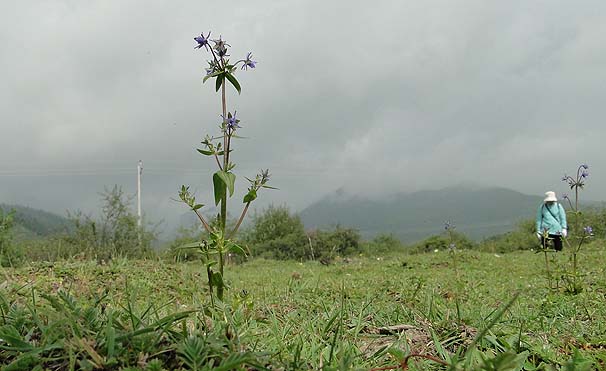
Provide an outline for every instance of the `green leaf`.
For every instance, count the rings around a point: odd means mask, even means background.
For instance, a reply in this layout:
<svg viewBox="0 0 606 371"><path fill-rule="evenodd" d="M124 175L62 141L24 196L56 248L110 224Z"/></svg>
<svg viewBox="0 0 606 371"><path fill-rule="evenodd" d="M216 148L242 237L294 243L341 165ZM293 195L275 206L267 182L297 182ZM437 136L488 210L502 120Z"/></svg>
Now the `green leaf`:
<svg viewBox="0 0 606 371"><path fill-rule="evenodd" d="M203 83L204 83L209 79L211 78L219 75L222 74L222 71L217 71L213 73L205 76L203 79Z"/></svg>
<svg viewBox="0 0 606 371"><path fill-rule="evenodd" d="M243 247L239 245L232 242L228 244L228 251L235 254L243 256L245 256L247 252Z"/></svg>
<svg viewBox="0 0 606 371"><path fill-rule="evenodd" d="M253 190L255 189L251 190L244 196L243 203L248 203L253 201L257 198L257 194L255 190Z"/></svg>
<svg viewBox="0 0 606 371"><path fill-rule="evenodd" d="M238 92L240 95L241 91L241 87L239 83L235 77L231 73L227 72L225 75L225 76L231 83Z"/></svg>
<svg viewBox="0 0 606 371"><path fill-rule="evenodd" d="M111 359L114 355L115 347L115 340L116 334L115 329L113 326L113 314L110 312L108 319L106 330L106 343L107 357Z"/></svg>
<svg viewBox="0 0 606 371"><path fill-rule="evenodd" d="M200 247L201 243L201 242L197 241L199 242L186 243L188 244L180 245L179 248L182 249L192 248L196 248Z"/></svg>
<svg viewBox="0 0 606 371"><path fill-rule="evenodd" d="M216 84L216 90L218 93L218 91L221 87L224 81L224 75L223 73L219 75L217 75Z"/></svg>
<svg viewBox="0 0 606 371"><path fill-rule="evenodd" d="M223 280L222 276L220 272L213 272L212 275L212 282L213 286L219 287L223 287Z"/></svg>
<svg viewBox="0 0 606 371"><path fill-rule="evenodd" d="M197 204L195 205L194 205L192 209L195 211L203 207L205 205L201 204Z"/></svg>
<svg viewBox="0 0 606 371"><path fill-rule="evenodd" d="M214 154L214 152L212 151L197 149L198 152L204 155L209 156Z"/></svg>
<svg viewBox="0 0 606 371"><path fill-rule="evenodd" d="M218 175L225 184L226 185L228 190L229 190L229 194L230 198L232 196L234 192L235 182L236 177L234 173L223 171L219 171L215 174L219 174Z"/></svg>
<svg viewBox="0 0 606 371"><path fill-rule="evenodd" d="M262 188L264 188L278 190L278 188L266 185L262 185Z"/></svg>
<svg viewBox="0 0 606 371"><path fill-rule="evenodd" d="M221 175L218 174L222 173L222 171L220 171L213 174L213 184L214 188L215 204L218 205L226 196L226 184Z"/></svg>

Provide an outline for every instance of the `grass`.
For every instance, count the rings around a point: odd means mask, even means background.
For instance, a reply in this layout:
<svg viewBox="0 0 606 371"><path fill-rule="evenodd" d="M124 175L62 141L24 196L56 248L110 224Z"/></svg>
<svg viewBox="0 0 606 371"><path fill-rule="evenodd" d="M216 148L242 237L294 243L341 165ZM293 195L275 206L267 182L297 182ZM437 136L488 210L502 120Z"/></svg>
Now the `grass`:
<svg viewBox="0 0 606 371"><path fill-rule="evenodd" d="M158 261L115 260L103 265L92 262L37 263L20 269L5 269L1 279L0 364L5 364L2 370L62 369L151 370L171 369L200 370L213 368L236 369L363 369L400 367L408 354L420 354L451 363L459 358L458 368L511 369L564 369L569 364L590 369L606 368L606 254L597 241L581 252L580 264L586 289L576 295L567 294L563 288L549 289L544 270L544 256L530 252L519 252L500 255L468 251L457 251L458 281L448 252L377 257L356 257L325 266L317 262L284 262L257 260L227 267L226 278L231 287L224 307L212 308L207 298L204 270L200 263L175 264ZM411 357L405 366L419 370L448 368L427 358ZM554 276L568 264L569 253L556 256Z"/></svg>

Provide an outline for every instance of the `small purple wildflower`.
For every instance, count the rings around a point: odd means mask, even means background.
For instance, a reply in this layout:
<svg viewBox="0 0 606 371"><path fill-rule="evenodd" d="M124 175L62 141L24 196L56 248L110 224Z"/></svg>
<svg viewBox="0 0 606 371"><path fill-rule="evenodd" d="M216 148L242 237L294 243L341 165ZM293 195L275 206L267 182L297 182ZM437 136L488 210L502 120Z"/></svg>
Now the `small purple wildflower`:
<svg viewBox="0 0 606 371"><path fill-rule="evenodd" d="M586 164L581 164L581 167L586 170L588 169L588 165Z"/></svg>
<svg viewBox="0 0 606 371"><path fill-rule="evenodd" d="M584 232L588 235L592 235L593 234L593 230L591 226L587 226L583 228Z"/></svg>
<svg viewBox="0 0 606 371"><path fill-rule="evenodd" d="M209 39L211 32L210 34L210 30L207 36L204 36L203 32L201 35L194 38L194 40L199 44L193 48L196 49L204 47L208 52Z"/></svg>
<svg viewBox="0 0 606 371"><path fill-rule="evenodd" d="M212 47L217 51L217 54L221 57L227 56L227 46L231 46L225 42L225 41L221 39L221 35L220 38L216 40L211 40L216 44Z"/></svg>
<svg viewBox="0 0 606 371"><path fill-rule="evenodd" d="M584 171L581 173L581 177L583 178L587 178L589 175L590 174L586 171Z"/></svg>
<svg viewBox="0 0 606 371"><path fill-rule="evenodd" d="M252 58L252 52L249 52L247 55L245 60L243 61L244 63L241 69L246 69L246 71L249 67L253 69L257 66L256 65L257 61L254 61L250 58Z"/></svg>
<svg viewBox="0 0 606 371"><path fill-rule="evenodd" d="M568 181L568 176L566 175L564 175L561 180L565 182Z"/></svg>
<svg viewBox="0 0 606 371"><path fill-rule="evenodd" d="M271 175L269 173L269 169L265 169L267 170L261 170L262 183L264 183L268 181Z"/></svg>
<svg viewBox="0 0 606 371"><path fill-rule="evenodd" d="M226 122L226 126L228 129L235 130L236 128L240 128L242 127L238 125L240 121L236 117L236 111L234 111L234 114L228 113L228 116L226 120L224 116L222 116Z"/></svg>
<svg viewBox="0 0 606 371"><path fill-rule="evenodd" d="M456 249L456 245L454 242L449 244L449 248L450 250L454 250Z"/></svg>
<svg viewBox="0 0 606 371"><path fill-rule="evenodd" d="M569 199L569 198L568 194L564 193L562 195L562 199Z"/></svg>

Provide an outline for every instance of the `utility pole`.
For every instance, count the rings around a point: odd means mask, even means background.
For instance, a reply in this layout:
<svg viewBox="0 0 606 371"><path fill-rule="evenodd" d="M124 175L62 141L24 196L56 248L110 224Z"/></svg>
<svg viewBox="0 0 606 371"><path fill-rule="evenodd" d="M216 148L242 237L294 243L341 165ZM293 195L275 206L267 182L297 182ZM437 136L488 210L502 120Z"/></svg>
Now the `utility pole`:
<svg viewBox="0 0 606 371"><path fill-rule="evenodd" d="M137 213L138 217L137 222L138 227L140 228L142 223L141 218L142 218L141 213L141 177L143 169L143 164L141 160L139 160L137 168Z"/></svg>

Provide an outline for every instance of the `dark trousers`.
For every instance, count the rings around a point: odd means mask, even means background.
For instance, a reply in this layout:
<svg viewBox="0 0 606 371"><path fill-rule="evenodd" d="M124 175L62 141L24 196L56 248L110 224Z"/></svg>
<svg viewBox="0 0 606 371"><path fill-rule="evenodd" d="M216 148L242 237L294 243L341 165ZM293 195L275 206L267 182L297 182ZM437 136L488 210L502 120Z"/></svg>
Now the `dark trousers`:
<svg viewBox="0 0 606 371"><path fill-rule="evenodd" d="M550 234L549 233L548 238L546 242L544 237L541 237L541 246L549 246L550 242L550 240L553 244L554 249L557 251L561 251L563 247L562 242L562 236L560 235L556 235Z"/></svg>

